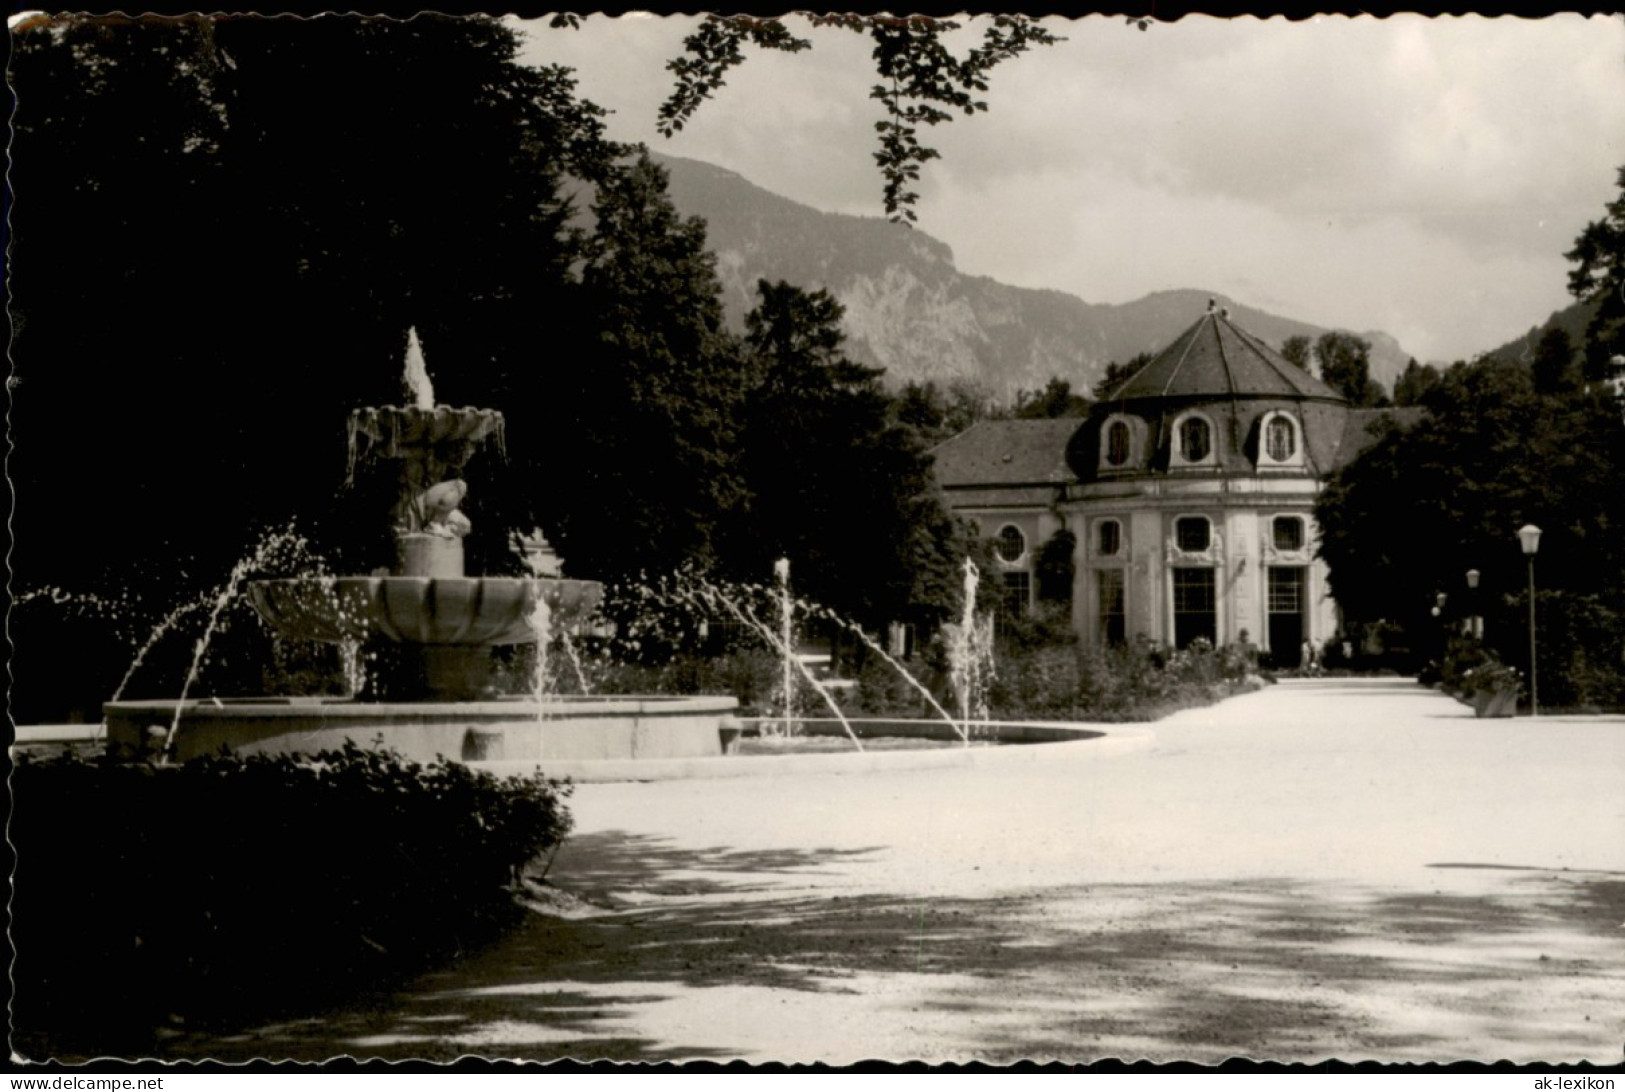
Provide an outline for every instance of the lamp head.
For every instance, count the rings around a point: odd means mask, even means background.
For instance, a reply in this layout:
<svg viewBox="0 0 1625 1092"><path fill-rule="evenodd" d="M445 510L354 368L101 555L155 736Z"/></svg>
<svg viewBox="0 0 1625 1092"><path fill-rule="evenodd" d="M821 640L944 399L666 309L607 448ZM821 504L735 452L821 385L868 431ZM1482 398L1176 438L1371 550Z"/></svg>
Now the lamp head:
<svg viewBox="0 0 1625 1092"><path fill-rule="evenodd" d="M1526 555L1532 557L1538 552L1539 542L1542 533L1541 529L1532 524L1527 524L1517 532L1521 544L1522 552Z"/></svg>

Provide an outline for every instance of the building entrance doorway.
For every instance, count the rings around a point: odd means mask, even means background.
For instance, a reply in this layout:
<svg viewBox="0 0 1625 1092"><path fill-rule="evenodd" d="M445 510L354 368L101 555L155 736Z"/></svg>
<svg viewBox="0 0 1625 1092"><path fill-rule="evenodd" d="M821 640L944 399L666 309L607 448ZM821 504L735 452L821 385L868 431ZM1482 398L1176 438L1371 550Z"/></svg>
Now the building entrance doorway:
<svg viewBox="0 0 1625 1092"><path fill-rule="evenodd" d="M1306 588L1307 568L1302 566L1273 566L1268 569L1267 601L1268 637L1272 665L1281 668L1296 667L1300 664L1302 645L1307 636L1306 617Z"/></svg>
<svg viewBox="0 0 1625 1092"><path fill-rule="evenodd" d="M1174 637L1176 648L1183 649L1200 636L1210 643L1216 643L1216 613L1215 570L1208 568L1174 568L1173 573Z"/></svg>

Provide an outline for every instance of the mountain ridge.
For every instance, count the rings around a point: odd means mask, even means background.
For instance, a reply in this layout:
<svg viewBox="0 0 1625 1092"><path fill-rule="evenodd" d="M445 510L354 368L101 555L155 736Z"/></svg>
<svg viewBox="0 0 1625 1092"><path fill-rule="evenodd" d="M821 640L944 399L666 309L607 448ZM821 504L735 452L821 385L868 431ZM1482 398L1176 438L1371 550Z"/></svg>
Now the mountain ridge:
<svg viewBox="0 0 1625 1092"><path fill-rule="evenodd" d="M1330 329L1269 313L1202 288L1165 289L1124 304L1095 304L1058 289L1022 288L956 269L951 246L919 230L877 218L823 212L770 192L733 171L702 161L660 154L653 156L669 173L669 194L679 212L706 220L708 244L716 256L726 321L737 331L756 300L757 280L785 281L810 289L827 289L844 307L849 356L885 368L889 384L912 380L967 381L1008 403L1021 391L1040 389L1053 376L1069 381L1076 392L1090 392L1109 364L1165 347L1204 312L1210 299L1229 308L1239 325L1276 347L1290 336L1316 337ZM1390 389L1410 358L1394 338L1381 331L1352 331L1371 342L1372 377Z"/></svg>

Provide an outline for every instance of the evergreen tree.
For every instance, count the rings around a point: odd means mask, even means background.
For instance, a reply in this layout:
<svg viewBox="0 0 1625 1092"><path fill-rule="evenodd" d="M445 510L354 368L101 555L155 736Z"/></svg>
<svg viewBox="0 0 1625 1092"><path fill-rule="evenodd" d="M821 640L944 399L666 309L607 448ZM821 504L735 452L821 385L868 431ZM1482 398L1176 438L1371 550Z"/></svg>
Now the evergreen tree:
<svg viewBox="0 0 1625 1092"><path fill-rule="evenodd" d="M955 380L941 387L933 380L917 381L909 380L894 397L893 414L898 423L914 428L927 446L934 446L968 429L975 423L989 416L991 397L984 389L969 381Z"/></svg>
<svg viewBox="0 0 1625 1092"><path fill-rule="evenodd" d="M1574 392L1581 385L1581 372L1569 335L1561 328L1553 327L1543 334L1536 348L1531 364L1532 377L1535 390L1540 394L1554 395Z"/></svg>
<svg viewBox="0 0 1625 1092"><path fill-rule="evenodd" d="M748 317L747 349L755 372L746 407L742 452L752 502L732 553L743 577L760 580L778 556L790 558L798 592L874 629L892 621L928 621L942 618L955 602L957 559L963 556L963 537L939 496L919 432L894 418L891 401L880 384L881 370L855 363L844 355L840 305L827 293L761 281L761 302Z"/></svg>
<svg viewBox="0 0 1625 1092"><path fill-rule="evenodd" d="M1613 358L1625 354L1625 166L1618 170L1619 195L1607 206L1604 218L1587 224L1566 257L1573 265L1568 278L1569 291L1578 299L1596 302L1597 308L1587 329L1585 351L1585 379L1592 380L1606 378L1614 372Z"/></svg>
<svg viewBox="0 0 1625 1092"><path fill-rule="evenodd" d="M1120 364L1115 361L1109 362L1101 377L1093 388L1096 399L1107 399L1115 389L1154 359L1153 354L1145 351L1136 355L1125 364Z"/></svg>
<svg viewBox="0 0 1625 1092"><path fill-rule="evenodd" d="M24 21L13 34L12 304L16 330L11 472L18 532L12 558L18 584L150 596L151 617L217 584L262 529L296 516L333 563L361 572L388 561L388 501L344 489L346 420L352 407L399 402L407 326L419 327L440 401L509 411L519 472L527 436L562 407L542 409L551 359L537 360L538 316L579 313L568 268L577 255L558 181L562 167L590 177L607 160L596 110L575 100L567 72L518 65L516 35L495 19L491 18L54 17ZM506 553L503 493L480 468L469 499L474 556ZM22 633L16 646L20 689L53 678L51 649ZM80 667L85 686L104 698L129 660Z"/></svg>
<svg viewBox="0 0 1625 1092"><path fill-rule="evenodd" d="M1282 356L1294 365L1307 372L1310 368L1311 356L1311 339L1305 335L1295 335L1288 338L1283 343L1280 350Z"/></svg>
<svg viewBox="0 0 1625 1092"><path fill-rule="evenodd" d="M1373 406L1385 404L1387 400L1380 384L1371 379L1369 358L1371 344L1364 339L1342 331L1328 331L1317 339L1314 346L1315 357L1320 366L1322 380L1357 406Z"/></svg>
<svg viewBox="0 0 1625 1092"><path fill-rule="evenodd" d="M1412 357L1408 362L1405 370L1396 382L1394 392L1394 404L1403 407L1419 406L1423 404L1429 393L1440 382L1440 371L1432 365L1421 365Z"/></svg>
<svg viewBox="0 0 1625 1092"><path fill-rule="evenodd" d="M1429 615L1437 592L1464 592L1463 573L1479 569L1489 638L1507 661L1527 666L1525 571L1515 532L1526 522L1544 528L1540 557L1542 595L1553 598L1542 625L1578 625L1582 614L1625 610L1614 576L1625 562L1625 546L1613 531L1625 517L1625 434L1612 401L1600 392L1574 391L1544 396L1536 391L1529 369L1515 362L1489 358L1451 367L1424 400L1427 416L1409 429L1393 426L1372 448L1330 480L1317 506L1322 555L1329 564L1332 590L1349 622L1389 621L1405 625L1413 635L1433 633L1440 623ZM1546 652L1558 659L1542 665L1542 696L1563 701L1570 649L1555 644ZM1602 665L1619 664L1620 647L1603 654ZM1596 664L1599 648L1586 650Z"/></svg>
<svg viewBox="0 0 1625 1092"><path fill-rule="evenodd" d="M1017 395L1014 416L1021 419L1033 419L1083 417L1087 415L1090 407L1089 399L1073 394L1070 382L1059 377L1051 377L1044 388L1034 391L1020 391Z"/></svg>
<svg viewBox="0 0 1625 1092"><path fill-rule="evenodd" d="M594 208L596 226L582 278L587 333L553 395L571 410L554 437L556 517L561 552L584 574L617 578L714 560L721 520L744 499L735 460L736 428L746 376L737 341L723 329L719 287L701 219L678 215L666 191L667 173L644 154L601 184Z"/></svg>

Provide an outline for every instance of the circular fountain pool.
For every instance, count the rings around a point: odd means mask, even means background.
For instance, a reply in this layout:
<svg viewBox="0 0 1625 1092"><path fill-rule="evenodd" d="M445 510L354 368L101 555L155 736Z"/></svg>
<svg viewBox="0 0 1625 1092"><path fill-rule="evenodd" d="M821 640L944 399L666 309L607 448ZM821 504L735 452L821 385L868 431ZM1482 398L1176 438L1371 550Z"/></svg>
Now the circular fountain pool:
<svg viewBox="0 0 1625 1092"><path fill-rule="evenodd" d="M572 697L446 702L362 702L344 698L286 697L187 700L181 705L170 757L180 761L230 748L236 754L310 753L336 749L349 742L366 748L382 744L412 761L427 762L441 757L463 761L592 761L608 759L695 758L721 756L738 733L735 698L718 696L618 696ZM107 744L136 753L161 746L178 709L173 700L111 702L104 707Z"/></svg>

